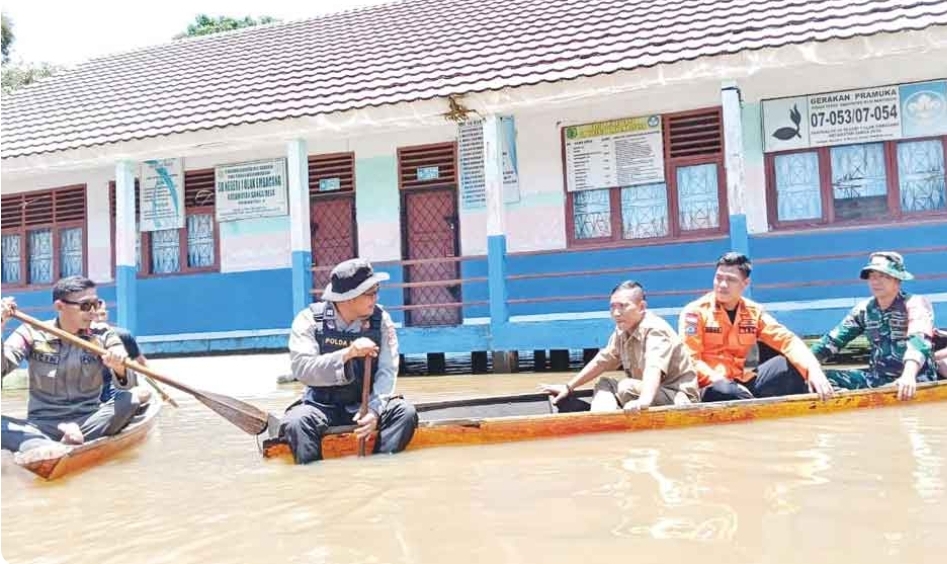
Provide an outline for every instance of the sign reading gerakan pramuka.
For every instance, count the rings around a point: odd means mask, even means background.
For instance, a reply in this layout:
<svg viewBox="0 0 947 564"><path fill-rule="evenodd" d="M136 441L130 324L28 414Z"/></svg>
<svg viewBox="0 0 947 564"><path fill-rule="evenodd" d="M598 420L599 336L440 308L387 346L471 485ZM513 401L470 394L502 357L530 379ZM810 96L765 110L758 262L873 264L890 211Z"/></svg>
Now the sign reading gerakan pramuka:
<svg viewBox="0 0 947 564"><path fill-rule="evenodd" d="M762 105L765 151L770 152L836 145L895 140L947 134L947 80L932 81L874 87L765 100Z"/></svg>
<svg viewBox="0 0 947 564"><path fill-rule="evenodd" d="M287 172L286 160L282 158L216 166L215 168L216 208L216 220L221 222L288 215Z"/></svg>

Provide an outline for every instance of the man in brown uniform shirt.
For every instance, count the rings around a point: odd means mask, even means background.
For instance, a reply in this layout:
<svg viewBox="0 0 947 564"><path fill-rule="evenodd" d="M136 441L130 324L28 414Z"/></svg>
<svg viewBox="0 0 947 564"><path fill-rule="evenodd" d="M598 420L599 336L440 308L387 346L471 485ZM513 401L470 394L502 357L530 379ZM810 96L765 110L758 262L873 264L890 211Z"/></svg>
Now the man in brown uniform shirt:
<svg viewBox="0 0 947 564"><path fill-rule="evenodd" d="M656 405L681 405L699 401L696 372L690 357L683 348L682 341L670 325L660 317L648 311L643 287L635 281L625 281L613 290L610 301L610 313L617 326L607 345L567 384L543 385L542 390L553 396L555 404L569 395L577 388L606 372L622 368L628 377L619 381L606 377L600 378L596 385L592 403L592 411L609 411L621 408L633 411Z"/></svg>

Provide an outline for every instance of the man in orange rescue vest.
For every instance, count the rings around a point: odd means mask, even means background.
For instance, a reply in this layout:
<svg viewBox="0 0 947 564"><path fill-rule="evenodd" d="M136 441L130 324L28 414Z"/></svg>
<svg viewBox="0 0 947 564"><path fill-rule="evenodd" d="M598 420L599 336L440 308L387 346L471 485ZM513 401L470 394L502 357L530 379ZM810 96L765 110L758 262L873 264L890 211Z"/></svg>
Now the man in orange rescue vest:
<svg viewBox="0 0 947 564"><path fill-rule="evenodd" d="M764 311L760 305L742 296L750 282L751 262L745 255L728 251L717 262L713 291L687 305L679 318L679 332L695 363L703 401L709 402L789 395L814 391L823 399L832 396L833 390L817 360L802 340ZM766 344L781 354L765 362L754 372L746 368L747 353L759 342Z"/></svg>

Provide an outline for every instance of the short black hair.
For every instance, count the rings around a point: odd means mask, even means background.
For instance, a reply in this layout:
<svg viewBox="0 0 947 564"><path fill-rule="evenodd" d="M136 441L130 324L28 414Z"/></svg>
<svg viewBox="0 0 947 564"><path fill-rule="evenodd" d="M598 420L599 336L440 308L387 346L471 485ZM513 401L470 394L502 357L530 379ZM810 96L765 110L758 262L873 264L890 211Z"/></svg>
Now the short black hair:
<svg viewBox="0 0 947 564"><path fill-rule="evenodd" d="M752 264L750 259L744 254L733 251L731 251L722 255L718 260L716 264L717 267L724 266L736 266L741 271L745 278L749 278L752 270Z"/></svg>
<svg viewBox="0 0 947 564"><path fill-rule="evenodd" d="M622 282L613 288L612 294L620 290L632 290L637 289L640 291L641 299L644 300L645 298L645 292L643 286L638 282L634 280L627 280Z"/></svg>
<svg viewBox="0 0 947 564"><path fill-rule="evenodd" d="M96 287L96 284L89 278L82 276L70 276L61 279L55 283L52 289L52 293L53 301L61 300L70 294L83 291L87 289Z"/></svg>

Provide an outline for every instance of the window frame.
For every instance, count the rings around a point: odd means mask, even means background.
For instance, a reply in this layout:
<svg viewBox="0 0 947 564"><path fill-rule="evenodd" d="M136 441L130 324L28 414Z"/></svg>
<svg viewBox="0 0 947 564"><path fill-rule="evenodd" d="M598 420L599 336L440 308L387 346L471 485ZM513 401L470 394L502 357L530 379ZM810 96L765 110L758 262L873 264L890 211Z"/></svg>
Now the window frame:
<svg viewBox="0 0 947 564"><path fill-rule="evenodd" d="M636 238L625 239L623 233L621 191L628 186L614 186L606 188L609 192L610 218L611 233L610 237L580 238L575 237L575 217L574 192L569 192L566 162L565 125L559 127L563 193L565 197L565 220L567 248L610 247L625 247L644 246L682 241L686 242L712 239L729 234L729 209L727 194L725 160L726 148L723 130L722 109L719 105L691 110L661 114L666 193L668 208L668 234L660 237ZM716 164L717 171L718 228L682 230L680 218L680 200L677 181L677 172L679 168L705 164ZM706 114L715 110L720 117L720 152L711 154L671 157L671 134L670 121L675 118Z"/></svg>
<svg viewBox="0 0 947 564"><path fill-rule="evenodd" d="M49 189L3 195L9 199L16 198L39 197L49 194L52 198L52 208L53 218L51 222L27 225L25 210L20 212L20 225L14 227L0 226L0 235L20 235L20 282L3 283L4 288L20 290L38 290L50 288L62 277L61 253L61 230L78 227L82 229L82 276L88 276L88 189L86 184L75 184ZM51 282L33 283L29 282L29 253L28 232L49 228L52 232L52 265ZM83 219L57 220L56 215L56 193L81 189L83 194Z"/></svg>
<svg viewBox="0 0 947 564"><path fill-rule="evenodd" d="M142 232L138 230L139 218L136 212L136 229L141 237L140 246L142 268L137 271L137 278L160 278L203 273L220 272L220 234L219 223L216 219L215 204L199 206L188 201L187 183L188 175L213 173L213 167L204 169L186 170L184 174L185 182L185 209L184 226L177 229L179 238L178 257L180 269L174 272L152 273L151 254L151 232ZM211 266L203 267L188 267L188 218L193 215L208 214L212 217L214 242L214 262ZM111 216L111 236L112 272L114 278L116 266L116 229L117 217ZM114 192L117 188L115 181L110 181L110 199L114 196ZM136 194L136 211L137 213L138 183L137 176L135 180Z"/></svg>
<svg viewBox="0 0 947 564"><path fill-rule="evenodd" d="M900 173L898 163L897 148L900 143L936 140L941 142L944 155L944 162L947 163L947 134L922 137L832 145L766 153L764 157L764 175L766 187L767 213L767 222L771 231L782 231L798 229L824 228L883 224L908 219L923 219L947 217L947 209L915 212L902 212L901 205ZM886 192L888 213L883 216L869 219L847 220L836 220L835 209L831 183L831 163L830 152L833 147L869 144L882 143L886 170ZM822 207L822 216L818 218L795 220L779 220L776 181L775 159L778 155L816 152L818 157L820 192Z"/></svg>

